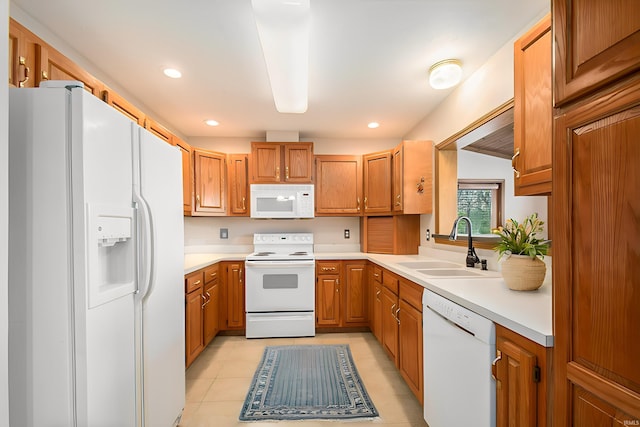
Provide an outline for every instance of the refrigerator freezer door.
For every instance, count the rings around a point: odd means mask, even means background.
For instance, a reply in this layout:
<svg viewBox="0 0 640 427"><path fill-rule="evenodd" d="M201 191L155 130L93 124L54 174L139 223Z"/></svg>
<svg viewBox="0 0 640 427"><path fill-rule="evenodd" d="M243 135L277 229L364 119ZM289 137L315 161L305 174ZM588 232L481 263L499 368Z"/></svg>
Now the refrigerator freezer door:
<svg viewBox="0 0 640 427"><path fill-rule="evenodd" d="M143 218L141 222L150 224L150 227L140 227L140 231L150 230L150 236L141 236L140 241L148 241L151 247L142 249L141 259L145 260L140 267L140 272L149 271L149 280L141 279L140 292L137 296L142 302L141 326L142 344L142 381L143 425L149 427L174 425L179 419L185 404L184 305L183 264L184 257L182 191L182 162L179 150L154 136L144 129L138 127L139 137L136 143L139 147L139 157L135 163L139 165L140 181L134 185L134 192L146 207L139 212L148 212L149 218Z"/></svg>
<svg viewBox="0 0 640 427"><path fill-rule="evenodd" d="M131 121L82 89L71 89L71 162L74 250L74 301L77 424L81 426L134 426L136 422L135 389L135 372L134 297L136 278L135 228L133 224L133 149Z"/></svg>

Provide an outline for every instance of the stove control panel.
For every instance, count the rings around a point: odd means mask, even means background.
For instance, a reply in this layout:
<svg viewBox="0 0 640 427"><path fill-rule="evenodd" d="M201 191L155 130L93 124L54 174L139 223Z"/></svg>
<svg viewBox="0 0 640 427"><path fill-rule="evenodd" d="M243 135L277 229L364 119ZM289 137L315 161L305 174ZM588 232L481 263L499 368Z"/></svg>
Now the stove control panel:
<svg viewBox="0 0 640 427"><path fill-rule="evenodd" d="M254 236L254 245L262 245L266 244L271 245L279 245L277 244L285 245L308 244L313 244L313 233L256 233Z"/></svg>

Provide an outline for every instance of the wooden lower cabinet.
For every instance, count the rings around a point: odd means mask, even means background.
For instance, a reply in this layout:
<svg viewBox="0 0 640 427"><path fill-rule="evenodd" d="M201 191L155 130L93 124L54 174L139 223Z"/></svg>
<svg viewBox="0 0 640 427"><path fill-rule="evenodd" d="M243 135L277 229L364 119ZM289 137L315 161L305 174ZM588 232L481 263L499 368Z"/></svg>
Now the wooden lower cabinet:
<svg viewBox="0 0 640 427"><path fill-rule="evenodd" d="M383 287L381 295L382 346L396 366L398 366L398 346L399 324L396 316L396 312L399 311L398 298L389 288Z"/></svg>
<svg viewBox="0 0 640 427"><path fill-rule="evenodd" d="M496 379L496 409L497 427L517 426L522 427L542 427L551 425L547 402L551 380L550 371L551 353L552 349L543 347L500 325L496 325L496 353L497 357L493 367L493 374Z"/></svg>
<svg viewBox="0 0 640 427"><path fill-rule="evenodd" d="M225 295L221 300L226 301L224 314L226 330L240 330L245 328L245 296L244 273L244 262L225 262L221 263L225 273L224 281Z"/></svg>
<svg viewBox="0 0 640 427"><path fill-rule="evenodd" d="M349 260L347 261L317 261L316 266L316 327L368 327L367 280L367 262L362 260Z"/></svg>
<svg viewBox="0 0 640 427"><path fill-rule="evenodd" d="M420 403L423 403L424 393L423 382L424 384L423 371L423 337L422 298L423 287L414 283L405 280L401 280L399 294L399 310L397 317L399 320L399 327L398 338L399 342L398 357L398 366L401 375L409 387Z"/></svg>
<svg viewBox="0 0 640 427"><path fill-rule="evenodd" d="M371 264L369 266L370 275L369 278L369 308L370 306L369 313L370 329L376 338L380 343L382 340L382 298L381 294L382 292L382 269L378 266Z"/></svg>
<svg viewBox="0 0 640 427"><path fill-rule="evenodd" d="M204 347L203 324L203 305L204 301L203 290L203 271L199 270L185 276L185 362L187 367L193 362L202 351Z"/></svg>
<svg viewBox="0 0 640 427"><path fill-rule="evenodd" d="M205 300L203 308L203 328L204 346L206 347L220 330L219 320L220 294L220 289L218 277L218 265L216 265L209 267L204 270L205 282L203 293Z"/></svg>

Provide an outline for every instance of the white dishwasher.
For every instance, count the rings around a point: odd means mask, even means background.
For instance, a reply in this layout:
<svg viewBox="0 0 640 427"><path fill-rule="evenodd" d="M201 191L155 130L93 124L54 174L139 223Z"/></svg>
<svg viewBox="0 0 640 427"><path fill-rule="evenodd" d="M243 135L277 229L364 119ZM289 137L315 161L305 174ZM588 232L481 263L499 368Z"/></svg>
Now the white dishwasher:
<svg viewBox="0 0 640 427"><path fill-rule="evenodd" d="M461 426L494 427L496 423L495 382L491 374L491 364L495 356L495 326L493 322L425 288L423 295L424 417L430 427L452 427Z"/></svg>

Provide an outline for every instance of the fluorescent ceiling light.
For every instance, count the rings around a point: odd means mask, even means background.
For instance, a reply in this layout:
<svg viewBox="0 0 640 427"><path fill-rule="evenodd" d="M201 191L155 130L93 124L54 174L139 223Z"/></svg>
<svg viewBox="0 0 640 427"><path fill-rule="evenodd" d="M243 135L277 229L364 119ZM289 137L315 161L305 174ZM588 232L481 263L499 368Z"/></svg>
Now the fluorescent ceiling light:
<svg viewBox="0 0 640 427"><path fill-rule="evenodd" d="M462 70L460 61L453 59L449 59L447 60L441 61L431 66L429 72L429 84L435 89L446 89L455 86L460 82L462 75Z"/></svg>
<svg viewBox="0 0 640 427"><path fill-rule="evenodd" d="M308 102L308 58L310 23L310 0L252 0L252 5L261 44L270 81L276 109L282 113L306 113Z"/></svg>

